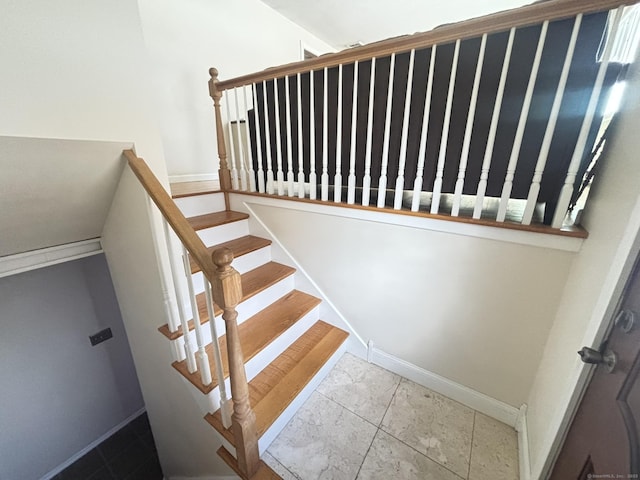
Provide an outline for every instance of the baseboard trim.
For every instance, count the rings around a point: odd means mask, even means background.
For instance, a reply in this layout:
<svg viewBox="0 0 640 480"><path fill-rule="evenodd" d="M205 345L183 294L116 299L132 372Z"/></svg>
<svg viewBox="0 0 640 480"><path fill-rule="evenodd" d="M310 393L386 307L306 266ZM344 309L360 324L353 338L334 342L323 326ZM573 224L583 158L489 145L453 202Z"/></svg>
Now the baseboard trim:
<svg viewBox="0 0 640 480"><path fill-rule="evenodd" d="M531 476L531 468L529 448L529 440L527 422L527 405L523 404L520 408L517 420L516 429L518 433L519 468L519 480L530 480Z"/></svg>
<svg viewBox="0 0 640 480"><path fill-rule="evenodd" d="M218 175L214 173L210 173L206 174L195 174L173 175L169 175L168 178L170 183L192 182L201 181L207 181L218 180Z"/></svg>
<svg viewBox="0 0 640 480"><path fill-rule="evenodd" d="M196 477L176 476L168 476L165 480L238 480L239 477L235 476L200 476Z"/></svg>
<svg viewBox="0 0 640 480"><path fill-rule="evenodd" d="M515 428L517 423L519 412L517 408L441 376L431 372L385 352L377 348L370 341L368 356L371 362L445 396L461 403L475 410Z"/></svg>
<svg viewBox="0 0 640 480"><path fill-rule="evenodd" d="M65 469L114 434L147 410L143 407L138 410L91 443L75 454L67 460L53 469L43 476L40 480L47 480L53 477Z"/></svg>

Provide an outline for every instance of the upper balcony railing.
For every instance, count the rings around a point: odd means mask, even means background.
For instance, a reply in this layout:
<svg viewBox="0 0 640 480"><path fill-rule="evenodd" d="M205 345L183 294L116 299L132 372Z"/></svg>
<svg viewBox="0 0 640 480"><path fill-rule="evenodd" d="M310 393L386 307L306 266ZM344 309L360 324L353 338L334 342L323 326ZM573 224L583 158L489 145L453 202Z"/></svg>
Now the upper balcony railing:
<svg viewBox="0 0 640 480"><path fill-rule="evenodd" d="M561 231L587 171L600 136L610 90L626 69L615 55L618 34L634 1L586 0L553 0L438 28L429 32L392 39L220 82L217 70L212 68L209 86L215 109L221 184L224 189L381 208L385 208L520 225L542 224Z"/></svg>

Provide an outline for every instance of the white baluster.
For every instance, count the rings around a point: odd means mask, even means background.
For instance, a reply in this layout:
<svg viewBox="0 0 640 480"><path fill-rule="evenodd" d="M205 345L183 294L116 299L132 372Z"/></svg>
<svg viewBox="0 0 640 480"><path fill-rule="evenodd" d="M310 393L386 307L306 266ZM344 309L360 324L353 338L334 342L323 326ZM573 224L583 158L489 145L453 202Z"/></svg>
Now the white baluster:
<svg viewBox="0 0 640 480"><path fill-rule="evenodd" d="M504 91L515 34L515 28L511 28L505 54L496 98L486 147L482 166L480 179L476 196L476 201L473 214L473 219L479 219L482 213L484 198L486 191L488 176L492 159L493 149Z"/></svg>
<svg viewBox="0 0 640 480"><path fill-rule="evenodd" d="M236 129L235 131L237 138L239 148L238 149L238 159L240 167L238 173L240 190L244 191L248 191L246 164L245 144L243 136L243 131L245 130L242 126L247 124L246 117L241 124L237 87L233 89L234 94L235 106Z"/></svg>
<svg viewBox="0 0 640 480"><path fill-rule="evenodd" d="M220 407L223 426L230 429L231 423L231 415L233 410L233 406L227 394L224 373L222 365L222 358L220 349L219 338L216 325L215 316L215 311L213 305L211 287L209 280L205 278L204 284L205 288L206 305L210 321L209 322L212 340L212 344L214 355L216 374L219 389L220 399Z"/></svg>
<svg viewBox="0 0 640 480"><path fill-rule="evenodd" d="M399 161L398 174L395 187L394 209L400 209L402 205L402 200L404 189L404 182L405 180L404 173L406 161L409 122L411 103L411 99L413 75L415 54L415 49L411 50L409 68L407 80L403 121L401 143Z"/></svg>
<svg viewBox="0 0 640 480"><path fill-rule="evenodd" d="M286 120L287 152L288 167L286 183L287 181L287 195L291 198L294 194L294 183L292 143L290 101L290 87L289 83L290 81L289 76L285 76L285 94Z"/></svg>
<svg viewBox="0 0 640 480"><path fill-rule="evenodd" d="M341 63L338 68L338 89L337 93L338 101L337 105L336 138L335 172L334 181L334 202L341 203L342 179L341 169L342 159L342 112L343 90L343 67Z"/></svg>
<svg viewBox="0 0 640 480"><path fill-rule="evenodd" d="M546 37L549 22L545 21L542 26L529 80L525 94L525 97L521 111L512 149L508 164L496 221L503 222L506 216L508 204L510 198L513 185L513 181L518 161L523 138L538 72Z"/></svg>
<svg viewBox="0 0 640 480"><path fill-rule="evenodd" d="M167 269L162 257L159 253L161 250L158 239L158 236L155 228L151 228L152 237L156 255L156 261L160 277L164 303L164 310L167 315L167 324L171 333L176 332L178 327L179 311L178 313L177 303L170 293L167 278ZM156 224L156 220L158 216L158 210L156 209L150 196L147 195L147 209L151 222L152 226ZM160 214L164 227L165 218ZM171 251L167 253L171 256Z"/></svg>
<svg viewBox="0 0 640 480"><path fill-rule="evenodd" d="M480 81L481 77L487 38L487 34L483 34L479 52L470 102L470 106L467 121L465 128L465 133L458 175L454 191L454 198L452 208L451 216L458 216L460 207L463 190L470 147L470 143L472 134L477 102Z"/></svg>
<svg viewBox="0 0 640 480"><path fill-rule="evenodd" d="M437 46L433 45L431 49L431 53L425 101L420 142L416 175L414 182L413 194L411 211L416 212L419 210L421 193L423 184L424 166L426 158L426 144L429 127L429 120L431 101L432 88Z"/></svg>
<svg viewBox="0 0 640 480"><path fill-rule="evenodd" d="M540 150L534 172L534 174L528 195L522 223L526 225L530 224L534 213L540 189L540 184L548 156L563 97L576 45L582 19L582 13L576 16L573 28L563 67L554 99Z"/></svg>
<svg viewBox="0 0 640 480"><path fill-rule="evenodd" d="M358 89L358 75L359 63L357 60L354 64L354 75L353 88L352 107L351 130L350 155L350 162L348 182L347 204L355 204L355 198L356 178L355 173L356 151L357 113Z"/></svg>
<svg viewBox="0 0 640 480"><path fill-rule="evenodd" d="M277 165L277 173L276 177L277 181L277 191L280 196L284 195L284 175L282 163L283 163L282 148L281 140L280 115L279 95L278 80L274 78L274 99L275 105L276 143Z"/></svg>
<svg viewBox="0 0 640 480"><path fill-rule="evenodd" d="M196 298L193 286L193 282L191 272L189 258L189 253L183 244L183 259L184 269L187 280L188 289L196 338L197 348L196 357L201 376L201 380L204 385L208 385L212 383L212 378L208 356L206 352L202 334L202 330ZM212 317L209 321L215 321Z"/></svg>
<svg viewBox="0 0 640 480"><path fill-rule="evenodd" d="M578 169L583 156L591 127L596 111L602 87L606 74L613 45L616 42L608 41L603 55L580 131L576 144L568 169L566 178L560 194L552 222L552 228L561 228L569 206L573 192ZM610 38L615 38L623 11L625 7L619 7L616 11L609 35Z"/></svg>
<svg viewBox="0 0 640 480"><path fill-rule="evenodd" d="M447 146L452 105L457 72L457 67L461 40L456 41L450 76L445 114L443 125L436 173L436 177L434 183L432 198L430 213L437 214L439 209L440 200L443 180L443 176L446 157Z"/></svg>
<svg viewBox="0 0 640 480"><path fill-rule="evenodd" d="M239 190L238 172L236 166L236 158L235 145L233 139L232 122L229 105L231 101L231 95L229 94L226 102L225 102L227 122L227 134L229 146L230 156L230 173L232 184L232 188L235 190Z"/></svg>
<svg viewBox="0 0 640 480"><path fill-rule="evenodd" d="M363 179L362 206L369 206L370 197L371 175L372 135L374 103L375 74L376 58L371 58L371 67L369 93L368 113L365 161L365 169Z"/></svg>
<svg viewBox="0 0 640 480"><path fill-rule="evenodd" d="M302 112L302 101L301 86L302 80L301 73L297 73L297 116L298 120L297 124L298 136L298 140L297 144L298 148L298 198L305 198L305 179L303 157L303 151L304 153L303 145L304 141L303 137Z"/></svg>
<svg viewBox="0 0 640 480"><path fill-rule="evenodd" d="M253 157L252 150L250 142L250 134L248 112L247 87L246 85L242 87L243 91L243 106L245 113L246 117L245 128L245 133L247 141L247 158L246 156L248 162L247 171L249 187L249 192L255 192L256 190L255 172L253 166ZM255 102L253 108L255 113L256 107ZM257 128L257 122L256 124L256 130Z"/></svg>
<svg viewBox="0 0 640 480"><path fill-rule="evenodd" d="M265 134L267 170L266 190L268 194L274 194L274 176L272 162L271 137L268 106L267 97L267 90L266 81L263 81L263 103L265 122Z"/></svg>
<svg viewBox="0 0 640 480"><path fill-rule="evenodd" d="M328 201L328 188L329 184L328 169L328 68L324 67L323 101L323 159L321 179L321 201Z"/></svg>
<svg viewBox="0 0 640 480"><path fill-rule="evenodd" d="M263 161L261 135L258 110L259 105L257 99L257 85L254 83L252 87L253 91L254 119L256 138L256 149L258 168L257 172L258 184L258 190L261 194L266 192L265 184L265 179L263 167Z"/></svg>
<svg viewBox="0 0 640 480"><path fill-rule="evenodd" d="M378 192L377 207L381 208L385 207L387 179L387 169L389 157L389 146L390 130L392 107L393 91L395 71L395 53L391 54L390 70L387 97L384 138L381 169L381 173L378 186Z"/></svg>
<svg viewBox="0 0 640 480"><path fill-rule="evenodd" d="M172 238L172 233L165 218L162 218L165 239L170 262L170 267L176 297L176 301L183 335L184 349L188 371L193 374L197 369L197 365L195 355L191 341L191 337L188 325L187 315L184 307L185 295L179 272L181 272L182 268L177 260Z"/></svg>
<svg viewBox="0 0 640 480"><path fill-rule="evenodd" d="M315 96L314 77L314 73L312 70L310 73L310 168L309 183L310 188L309 199L316 199L317 195L317 183L315 141Z"/></svg>

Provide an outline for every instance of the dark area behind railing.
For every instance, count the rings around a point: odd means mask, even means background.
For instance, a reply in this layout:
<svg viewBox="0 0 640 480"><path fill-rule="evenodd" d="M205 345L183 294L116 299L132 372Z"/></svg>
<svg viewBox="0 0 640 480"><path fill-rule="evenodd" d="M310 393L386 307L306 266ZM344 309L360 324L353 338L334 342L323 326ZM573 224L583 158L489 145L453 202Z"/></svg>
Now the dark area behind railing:
<svg viewBox="0 0 640 480"><path fill-rule="evenodd" d="M550 224L584 118L599 67L598 56L608 15L608 11L584 16L537 202L546 204L544 223ZM550 22L515 174L511 198L526 199L528 194L568 46L574 22L573 18ZM516 31L489 173L486 196L500 197L541 29L541 24L520 28ZM476 194L509 32L488 34L463 193L472 195ZM477 37L461 41L446 152L442 193L454 193L481 38ZM338 67L328 68L328 173L332 184L338 160L342 170L342 185L346 188L350 161L354 63L343 65L341 152L336 152L336 125L338 121ZM437 46L429 119L423 191L432 192L440 147L455 43ZM404 190L412 190L416 171L431 52L431 47L415 51L405 171ZM389 141L388 188L393 188L398 170L410 52L396 54ZM390 56L376 58L371 166L372 188L376 187L381 170L390 61ZM358 63L356 154L356 187L361 187L364 173L371 64L369 60ZM276 122L274 80L256 84L261 151L267 152L264 105L265 85L270 129L270 146L274 169L277 156L275 129ZM587 167L590 153L595 142L610 89L621 72L621 64L610 63L599 103L576 180L578 186ZM314 71L315 169L319 183L323 167L323 115L324 70ZM307 180L310 170L311 145L310 118L310 72L301 74L303 161ZM291 131L298 132L297 75L289 76ZM267 169L266 155L262 154L262 169L258 164L256 129L253 110L248 115L254 172ZM278 78L280 132L287 132L286 120L285 78ZM294 165L298 165L298 138L295 134L290 137ZM289 158L287 141L283 133L280 146L283 160Z"/></svg>

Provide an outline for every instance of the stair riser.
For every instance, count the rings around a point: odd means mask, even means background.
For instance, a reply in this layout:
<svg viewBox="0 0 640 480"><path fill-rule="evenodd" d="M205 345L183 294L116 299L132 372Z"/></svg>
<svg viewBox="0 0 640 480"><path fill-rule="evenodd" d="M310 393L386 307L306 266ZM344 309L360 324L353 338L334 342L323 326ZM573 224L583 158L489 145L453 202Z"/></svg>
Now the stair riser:
<svg viewBox="0 0 640 480"><path fill-rule="evenodd" d="M241 274L248 272L271 261L271 247L267 246L234 259L232 266ZM194 290L196 294L204 291L204 280L201 272L198 272L192 275L193 280Z"/></svg>
<svg viewBox="0 0 640 480"><path fill-rule="evenodd" d="M207 247L230 241L249 234L248 220L244 219L244 220L237 221L204 229L196 231L198 235Z"/></svg>
<svg viewBox="0 0 640 480"><path fill-rule="evenodd" d="M282 353L319 319L319 305L305 315L273 341L258 354L248 362L245 363L245 368L248 381L252 380L258 374L277 357Z"/></svg>
<svg viewBox="0 0 640 480"><path fill-rule="evenodd" d="M198 195L173 199L183 214L187 218L206 214L214 212L224 211L226 208L223 193L211 193L213 194Z"/></svg>
<svg viewBox="0 0 640 480"><path fill-rule="evenodd" d="M283 279L238 305L237 309L238 315L238 324L243 322L294 289L294 274L288 277ZM209 344L211 341L210 327L208 322L202 325L205 344ZM220 315L216 319L216 327L219 335L223 335L225 331L224 322ZM191 313L190 305L186 304L185 309L189 317ZM191 331L192 341L195 347L195 333Z"/></svg>

